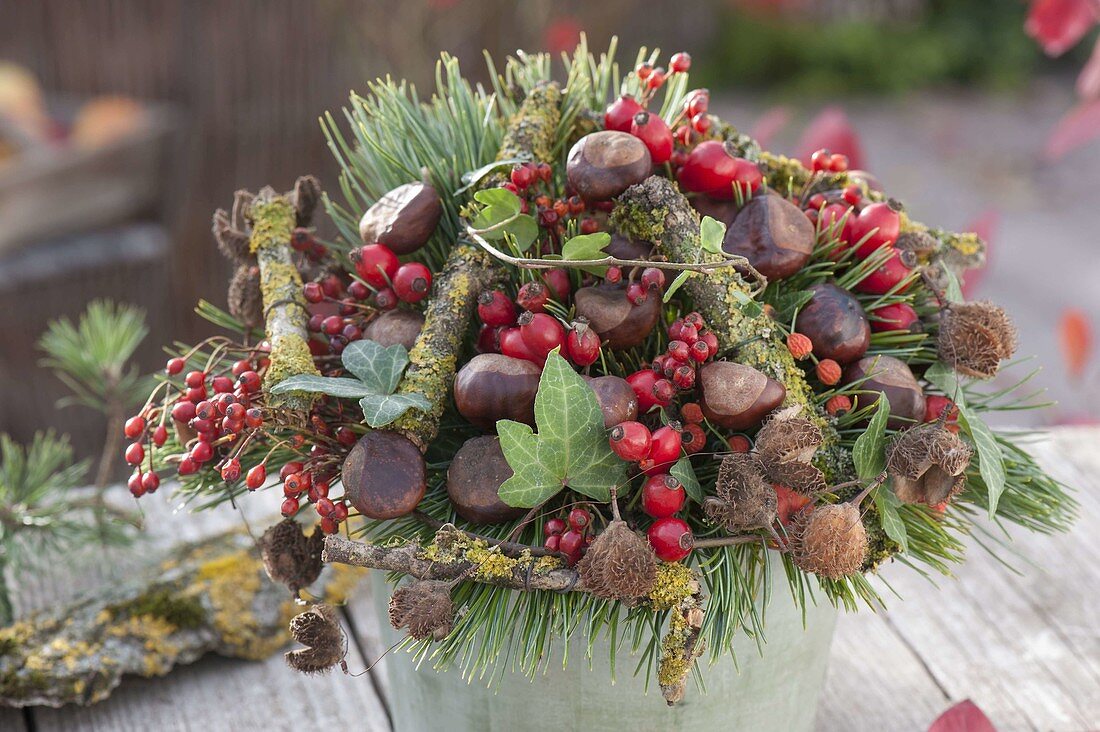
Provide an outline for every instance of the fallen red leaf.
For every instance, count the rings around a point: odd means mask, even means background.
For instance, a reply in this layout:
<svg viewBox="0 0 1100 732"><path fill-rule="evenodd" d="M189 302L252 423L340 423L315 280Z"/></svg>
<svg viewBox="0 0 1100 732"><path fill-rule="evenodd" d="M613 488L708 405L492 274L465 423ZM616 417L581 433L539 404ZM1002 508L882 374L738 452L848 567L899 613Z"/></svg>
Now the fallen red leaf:
<svg viewBox="0 0 1100 732"><path fill-rule="evenodd" d="M1091 356L1092 344L1092 336L1091 327L1088 316L1082 310L1072 309L1066 309L1060 319L1058 329L1060 345L1067 370L1072 378L1080 378Z"/></svg>
<svg viewBox="0 0 1100 732"><path fill-rule="evenodd" d="M809 166L812 153L820 149L827 149L834 153L840 153L848 156L850 169L864 169L864 157L859 137L841 108L836 106L830 106L821 111L809 124L801 137L797 149L797 156L805 165Z"/></svg>
<svg viewBox="0 0 1100 732"><path fill-rule="evenodd" d="M976 704L967 699L952 706L937 718L929 728L927 732L996 732L996 729L992 723Z"/></svg>
<svg viewBox="0 0 1100 732"><path fill-rule="evenodd" d="M1049 135L1044 146L1043 157L1048 163L1056 161L1072 150L1085 144L1100 136L1100 97L1080 104L1065 114Z"/></svg>
<svg viewBox="0 0 1100 732"><path fill-rule="evenodd" d="M1032 0L1025 24L1025 31L1038 42L1046 53L1051 56L1058 56L1070 49L1100 20L1100 11L1096 0Z"/></svg>
<svg viewBox="0 0 1100 732"><path fill-rule="evenodd" d="M1077 77L1076 88L1079 97L1084 100L1100 98L1100 37L1098 37L1090 57Z"/></svg>
<svg viewBox="0 0 1100 732"><path fill-rule="evenodd" d="M790 109L784 106L777 106L769 109L757 119L750 132L750 136L756 139L762 148L769 148L773 138L790 120Z"/></svg>

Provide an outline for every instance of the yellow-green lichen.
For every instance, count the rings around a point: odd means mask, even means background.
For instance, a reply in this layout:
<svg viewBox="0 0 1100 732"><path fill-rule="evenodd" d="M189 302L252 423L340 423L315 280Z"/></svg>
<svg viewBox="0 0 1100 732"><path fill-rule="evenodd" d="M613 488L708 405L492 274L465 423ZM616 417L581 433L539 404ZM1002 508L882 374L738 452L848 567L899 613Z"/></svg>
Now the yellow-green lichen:
<svg viewBox="0 0 1100 732"><path fill-rule="evenodd" d="M656 582L648 597L650 603L655 611L667 610L675 607L695 592L697 587L697 579L695 574L689 567L677 562L672 563L662 563L658 565Z"/></svg>
<svg viewBox="0 0 1100 732"><path fill-rule="evenodd" d="M683 615L679 613L673 613L670 618L668 631L662 641L660 659L658 671L658 683L663 687L672 687L682 682L689 672L694 661L686 651L686 642L690 632L688 625Z"/></svg>
<svg viewBox="0 0 1100 732"><path fill-rule="evenodd" d="M205 621L206 613L199 598L182 596L166 588L160 588L121 605L111 608L111 617L118 619L145 616L160 619L176 628L191 629L201 627Z"/></svg>
<svg viewBox="0 0 1100 732"><path fill-rule="evenodd" d="M560 105L562 96L560 87L557 83L551 82L538 85L531 90L511 120L500 147L498 154L500 160L516 158L548 163L554 161L554 147L557 137L557 130L561 117Z"/></svg>
<svg viewBox="0 0 1100 732"><path fill-rule="evenodd" d="M295 209L286 198L281 196L273 196L269 198L257 198L250 207L250 214L252 221L252 229L249 243L251 252L255 254L266 247L276 247L288 245L295 223Z"/></svg>
<svg viewBox="0 0 1100 732"><path fill-rule="evenodd" d="M270 388L291 376L301 374L320 375L308 346L302 338L291 336L283 336L271 342L270 362L265 377L265 390ZM292 397L306 403L298 407L308 406L308 402L312 400L312 395L301 392L292 392L279 396L283 398Z"/></svg>
<svg viewBox="0 0 1100 732"><path fill-rule="evenodd" d="M253 602L264 581L264 571L260 561L245 550L217 557L202 564L198 570L194 592L200 592L209 598L213 612L213 624L225 644L231 648L237 657L256 660L264 659L288 641L288 632L279 632L270 637L258 635L259 623L253 613ZM294 614L293 603L288 600L281 608L281 614L285 617L284 626Z"/></svg>
<svg viewBox="0 0 1100 732"><path fill-rule="evenodd" d="M613 230L636 241L658 242L664 233L668 210L658 207L651 208L616 206L610 216L609 223Z"/></svg>

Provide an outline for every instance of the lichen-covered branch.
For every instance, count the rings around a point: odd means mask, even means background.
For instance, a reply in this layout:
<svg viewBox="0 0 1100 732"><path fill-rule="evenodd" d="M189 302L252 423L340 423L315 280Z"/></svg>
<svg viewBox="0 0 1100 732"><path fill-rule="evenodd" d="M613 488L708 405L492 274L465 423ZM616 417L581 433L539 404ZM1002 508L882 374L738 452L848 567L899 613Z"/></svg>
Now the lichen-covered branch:
<svg viewBox="0 0 1100 732"><path fill-rule="evenodd" d="M704 650L700 645L700 635L704 618L704 600L698 579L692 576L686 580L688 592L682 594L671 609L668 629L662 641L662 650L658 673L658 680L664 699L671 706L682 700L686 692L687 679L696 660Z"/></svg>
<svg viewBox="0 0 1100 732"><path fill-rule="evenodd" d="M0 630L0 706L91 704L107 697L125 673L149 677L165 675L176 665L189 663L210 652L232 657L258 660L269 656L290 641L286 625L297 610L287 589L268 580L251 539L238 531L182 547L156 569L155 576L104 589L103 594L27 618ZM343 573L330 571L319 580L330 600L341 601L348 589L348 568Z"/></svg>
<svg viewBox="0 0 1100 732"><path fill-rule="evenodd" d="M285 195L279 194L269 187L264 187L249 205L248 218L251 222L250 251L256 255L260 271L260 285L266 321L266 333L270 346L270 361L263 385L267 391L290 376L302 374L319 375L306 342L307 336L308 312L302 291L302 279L292 259L291 238L297 215L294 203ZM279 397L284 405L293 409L307 409L312 398L305 394L293 393Z"/></svg>
<svg viewBox="0 0 1100 732"><path fill-rule="evenodd" d="M823 432L822 459L827 460L832 449L838 442L835 431L815 406L813 390L782 340L780 331L765 313L751 318L742 311L743 300L752 293L751 287L733 268L709 272L706 276L689 278L683 287L693 304L714 331L722 351L736 349L736 361L753 367L782 383L786 389L786 405L802 405L805 414L814 416ZM652 176L644 182L630 188L620 196L612 216L612 226L621 233L636 239L655 242L659 251L673 261L721 261L724 255L704 251L699 246L699 216L672 182L659 176Z"/></svg>
<svg viewBox="0 0 1100 732"><path fill-rule="evenodd" d="M553 150L561 117L561 103L562 95L560 87L556 82L546 82L538 85L531 90L510 122L503 139L497 156L498 160L517 159L534 162L553 163Z"/></svg>

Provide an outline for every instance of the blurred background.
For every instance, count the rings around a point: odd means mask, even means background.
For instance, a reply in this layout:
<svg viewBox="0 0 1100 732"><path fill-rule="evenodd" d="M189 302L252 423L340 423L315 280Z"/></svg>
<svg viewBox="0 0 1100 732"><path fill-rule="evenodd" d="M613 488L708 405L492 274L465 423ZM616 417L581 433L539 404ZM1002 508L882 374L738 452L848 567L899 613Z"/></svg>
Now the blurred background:
<svg viewBox="0 0 1100 732"><path fill-rule="evenodd" d="M850 155L855 166L869 168L919 221L980 232L990 243L989 268L967 282L968 296L1003 302L1021 326L1021 353L1037 353L1045 368L1036 380L1060 406L1002 417L1001 422L1032 425L1095 420L1100 411L1091 329L1100 301L1100 208L1096 205L1100 163L1100 55L1096 0L714 0L694 1L444 0L292 2L288 0L0 0L0 392L0 430L23 442L48 425L72 434L78 454L94 455L102 445L105 417L88 407L54 408L65 388L42 366L38 340L51 318L78 316L92 298L108 297L142 307L151 332L133 356L145 372L162 366L161 343L197 338L208 327L192 311L199 297L222 305L230 268L214 249L209 223L214 208L228 206L236 188L289 187L298 174L315 173L331 188L337 173L316 121L324 110L339 111L349 92L388 72L428 88L440 50L459 56L468 75L484 79L483 48L498 57L520 49L571 50L583 30L597 51L617 34L626 66L640 44L693 54L692 80L712 90L712 110L778 151L802 156L821 146Z"/></svg>

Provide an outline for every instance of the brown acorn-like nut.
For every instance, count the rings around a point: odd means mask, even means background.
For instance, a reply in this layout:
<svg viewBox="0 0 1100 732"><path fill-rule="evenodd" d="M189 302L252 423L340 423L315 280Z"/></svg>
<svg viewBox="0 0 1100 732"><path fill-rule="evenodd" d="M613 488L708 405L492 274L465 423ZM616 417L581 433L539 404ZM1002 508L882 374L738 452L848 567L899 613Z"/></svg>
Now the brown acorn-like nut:
<svg viewBox="0 0 1100 732"><path fill-rule="evenodd" d="M587 134L575 143L569 153L567 163L567 177L570 184L577 193L587 201L607 201L619 195L632 185L643 182L651 174L652 166L650 154L644 143L638 138L625 132L606 130Z"/></svg>
<svg viewBox="0 0 1100 732"><path fill-rule="evenodd" d="M616 258L626 260L636 260L653 261L654 245L650 242L642 240L635 240L618 233L612 233L610 243L603 249L607 254ZM640 267L623 267L623 275L628 276L637 269L640 275ZM662 269L669 281L677 275L678 271L667 269Z"/></svg>
<svg viewBox="0 0 1100 732"><path fill-rule="evenodd" d="M704 365L698 370L696 383L701 392L700 404L704 414L708 420L726 429L741 430L748 429L760 423L764 417L782 403L787 392L783 385L750 366L729 361L716 361Z"/></svg>
<svg viewBox="0 0 1100 732"><path fill-rule="evenodd" d="M906 503L923 503L930 506L936 506L963 489L966 479L965 473L972 456L972 449L955 434L938 423L918 425L902 432L895 436L887 451L887 467L897 498Z"/></svg>
<svg viewBox="0 0 1100 732"><path fill-rule="evenodd" d="M641 344L653 330L661 314L661 299L659 295L651 295L638 305L633 304L626 298L626 288L620 286L612 287L601 286L580 288L573 296L577 315L587 319L591 328L600 336L602 345L612 350L624 350Z"/></svg>
<svg viewBox="0 0 1100 732"><path fill-rule="evenodd" d="M863 357L845 369L843 379L845 384L850 384L866 377L870 377L858 387L859 391L854 398L854 409L861 409L876 402L880 392L886 395L891 410L888 426L895 429L923 420L926 403L924 392L907 364L897 358L881 355Z"/></svg>
<svg viewBox="0 0 1100 732"><path fill-rule="evenodd" d="M453 626L454 612L449 583L437 580L417 580L394 591L389 602L388 614L391 625L396 629L407 628L409 635L417 640L432 639L441 640L449 634Z"/></svg>
<svg viewBox="0 0 1100 732"><path fill-rule="evenodd" d="M535 363L499 354L479 354L466 363L456 375L453 387L455 403L458 410L469 422L487 431L494 431L498 420L507 419L534 426L534 402L541 373L540 367Z"/></svg>
<svg viewBox="0 0 1100 732"><path fill-rule="evenodd" d="M327 605L318 604L292 618L289 627L291 637L306 648L287 651L284 656L286 663L299 672L307 674L321 673L338 664L344 666L345 647L344 638L335 609Z"/></svg>
<svg viewBox="0 0 1100 732"><path fill-rule="evenodd" d="M298 523L293 518L286 518L265 531L258 542L265 571L271 580L285 584L296 596L300 589L307 587L319 577L323 566L321 555L323 544L323 533L318 529L314 529L311 536L307 537Z"/></svg>
<svg viewBox="0 0 1100 732"><path fill-rule="evenodd" d="M404 309L395 309L383 313L369 322L364 331L365 337L387 347L398 344L404 346L407 350L411 350L423 327L424 317L420 312Z"/></svg>
<svg viewBox="0 0 1100 732"><path fill-rule="evenodd" d="M479 436L467 440L454 455L447 472L447 493L456 511L462 518L476 524L493 524L515 519L523 515L526 510L510 507L499 498L498 491L503 482L513 476L514 472L506 461L497 436Z"/></svg>
<svg viewBox="0 0 1100 732"><path fill-rule="evenodd" d="M728 228L722 246L723 250L729 254L744 256L754 268L770 280L779 280L797 273L810 260L816 241L814 227L800 209L778 194L757 195L748 201Z"/></svg>
<svg viewBox="0 0 1100 732"><path fill-rule="evenodd" d="M624 379L614 376L588 377L583 377L595 393L604 419L604 426L609 429L622 422L636 420L638 409L637 396L630 384Z"/></svg>
<svg viewBox="0 0 1100 732"><path fill-rule="evenodd" d="M388 192L365 212L360 222L359 231L364 244L382 243L399 256L415 252L427 242L436 228L442 215L442 204L435 188L427 183L417 182L403 185Z"/></svg>
<svg viewBox="0 0 1100 732"><path fill-rule="evenodd" d="M816 506L812 512L799 514L795 521L790 548L792 559L800 569L832 579L838 579L858 571L862 566L868 551L866 530L862 523L858 507L849 503Z"/></svg>
<svg viewBox="0 0 1100 732"><path fill-rule="evenodd" d="M391 519L406 515L416 508L426 492L426 472L423 458L419 450L405 437L395 432L377 430L365 434L349 452L342 466L342 480L348 500L357 511L371 519Z"/></svg>
<svg viewBox="0 0 1100 732"><path fill-rule="evenodd" d="M842 365L850 363L862 357L866 352L870 344L871 331L868 319L858 300L851 294L831 283L820 283L807 288L814 293L812 298L798 313L795 330L809 337L814 347L814 355L821 359L833 359Z"/></svg>
<svg viewBox="0 0 1100 732"><path fill-rule="evenodd" d="M656 556L648 541L637 534L623 520L613 520L602 533L597 536L578 565L578 572L588 590L594 595L608 599L626 601L644 597L653 590L657 579Z"/></svg>
<svg viewBox="0 0 1100 732"><path fill-rule="evenodd" d="M701 194L691 198L691 203L701 218L706 215L727 225L727 230L738 215L740 209L735 201L715 199L705 195Z"/></svg>

